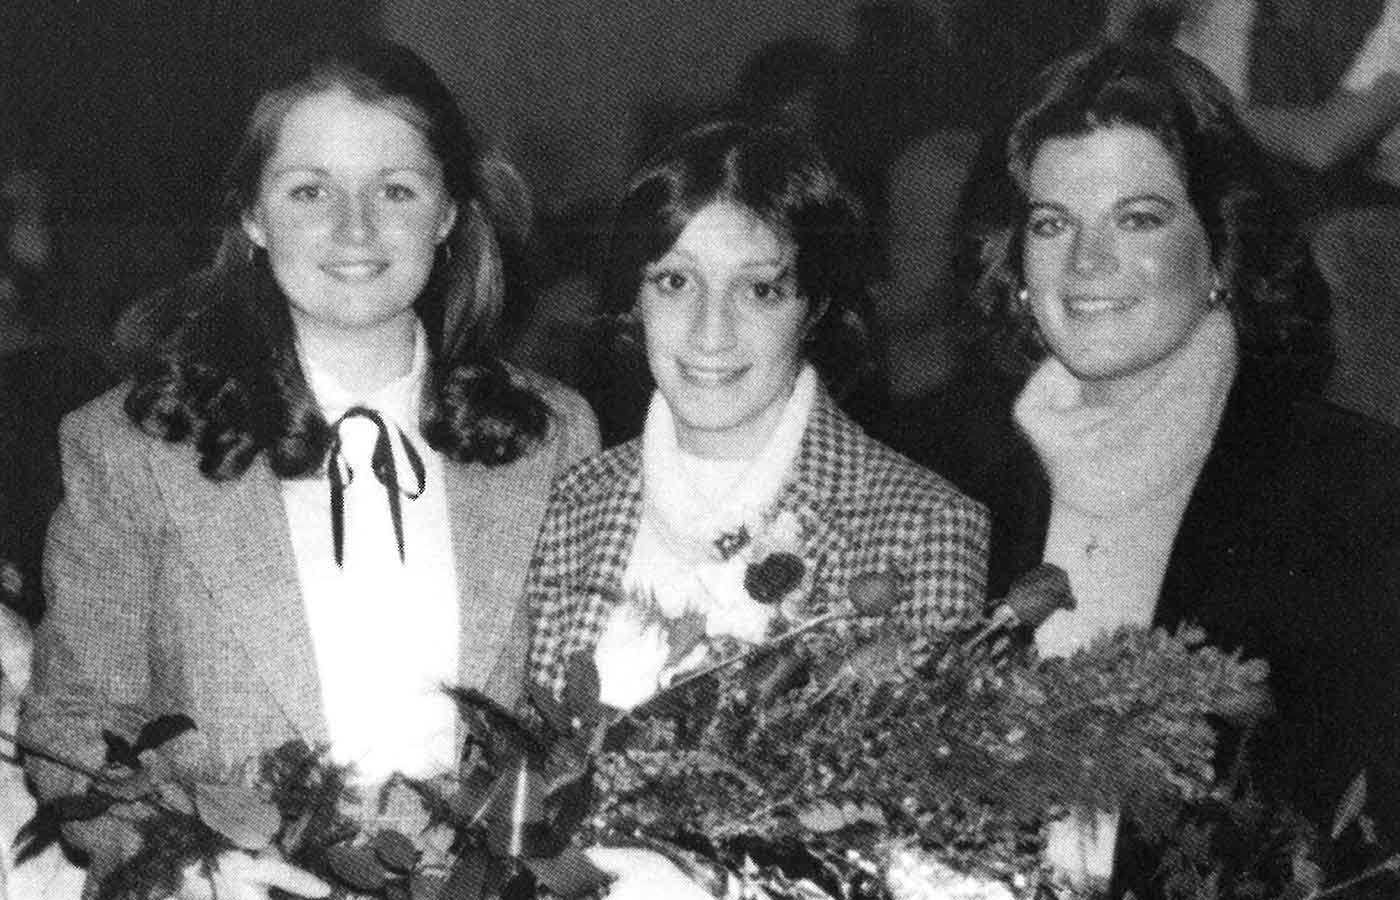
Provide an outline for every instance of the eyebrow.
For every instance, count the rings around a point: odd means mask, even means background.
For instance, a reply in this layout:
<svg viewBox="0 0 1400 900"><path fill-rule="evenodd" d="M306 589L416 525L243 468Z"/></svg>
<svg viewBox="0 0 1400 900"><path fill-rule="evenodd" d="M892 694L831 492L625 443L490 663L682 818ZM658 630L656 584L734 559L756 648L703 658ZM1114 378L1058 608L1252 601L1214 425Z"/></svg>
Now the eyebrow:
<svg viewBox="0 0 1400 900"><path fill-rule="evenodd" d="M1140 202L1154 202L1173 207L1178 206L1179 202L1156 192L1145 192L1122 198L1114 202L1113 207L1118 208ZM1031 200L1028 205L1032 210L1046 208L1068 211L1068 207L1061 203L1055 201L1043 200L1039 201Z"/></svg>
<svg viewBox="0 0 1400 900"><path fill-rule="evenodd" d="M272 177L280 177L295 174L310 174L325 177L330 177L331 171L321 166L301 165L291 165L270 170L268 174ZM414 166L396 166L378 169L376 175L383 176L401 173L416 174L423 177L431 177L433 173L431 169Z"/></svg>

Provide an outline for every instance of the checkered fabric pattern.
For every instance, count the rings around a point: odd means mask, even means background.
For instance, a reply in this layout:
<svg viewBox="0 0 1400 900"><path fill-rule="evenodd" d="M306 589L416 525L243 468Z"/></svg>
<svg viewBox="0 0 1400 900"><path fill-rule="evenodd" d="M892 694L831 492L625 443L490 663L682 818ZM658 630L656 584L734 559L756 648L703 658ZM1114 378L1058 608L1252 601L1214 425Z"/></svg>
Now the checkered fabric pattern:
<svg viewBox="0 0 1400 900"><path fill-rule="evenodd" d="M820 390L789 482L780 493L776 507L792 511L802 525L808 561L815 566L817 610L847 603L846 593L853 578L875 572L896 572L906 581L907 596L894 610L927 631L957 630L972 623L980 614L985 598L986 566L990 527L986 510L938 476L870 439ZM532 617L529 677L557 692L563 688L564 662L579 650L591 651L620 592L621 579L635 541L642 505L640 440L621 445L577 464L556 482L526 581L526 601Z"/></svg>

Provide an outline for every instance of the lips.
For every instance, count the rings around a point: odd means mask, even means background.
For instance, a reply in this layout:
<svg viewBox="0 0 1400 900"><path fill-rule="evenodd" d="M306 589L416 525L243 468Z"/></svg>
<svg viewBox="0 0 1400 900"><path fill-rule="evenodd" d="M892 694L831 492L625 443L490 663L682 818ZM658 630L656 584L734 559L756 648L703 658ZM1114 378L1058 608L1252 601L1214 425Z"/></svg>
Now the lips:
<svg viewBox="0 0 1400 900"><path fill-rule="evenodd" d="M326 263L321 265L320 269L331 278L344 283L361 283L371 281L386 271L389 266L388 261L378 260L354 260Z"/></svg>
<svg viewBox="0 0 1400 900"><path fill-rule="evenodd" d="M682 379L691 384L702 387L718 387L731 385L737 382L747 370L748 366L727 366L692 364L677 361L677 369Z"/></svg>
<svg viewBox="0 0 1400 900"><path fill-rule="evenodd" d="M1125 312L1135 307L1139 301L1135 296L1077 294L1065 295L1062 302L1068 314L1075 318L1088 318Z"/></svg>

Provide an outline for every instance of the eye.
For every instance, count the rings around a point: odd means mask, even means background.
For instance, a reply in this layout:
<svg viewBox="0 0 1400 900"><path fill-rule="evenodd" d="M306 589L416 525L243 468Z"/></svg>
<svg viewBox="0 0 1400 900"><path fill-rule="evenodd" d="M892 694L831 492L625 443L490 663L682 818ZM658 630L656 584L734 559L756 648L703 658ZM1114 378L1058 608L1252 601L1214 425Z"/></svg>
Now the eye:
<svg viewBox="0 0 1400 900"><path fill-rule="evenodd" d="M1145 210L1130 210L1123 213L1119 219L1119 224L1123 229L1131 231L1150 231L1161 227L1166 224L1167 219L1164 215L1155 211Z"/></svg>
<svg viewBox="0 0 1400 900"><path fill-rule="evenodd" d="M772 280L756 280L749 285L748 292L753 299L767 303L777 304L787 299L791 292L789 282L785 279L776 279Z"/></svg>
<svg viewBox="0 0 1400 900"><path fill-rule="evenodd" d="M398 202L407 202L415 199L418 195L416 190L412 187L408 185L399 183L389 183L383 189L383 193L387 200Z"/></svg>
<svg viewBox="0 0 1400 900"><path fill-rule="evenodd" d="M1068 228L1068 221L1064 216L1056 213L1038 213L1032 215L1027 222L1026 231L1037 238L1053 238L1063 233Z"/></svg>
<svg viewBox="0 0 1400 900"><path fill-rule="evenodd" d="M326 193L321 185L313 183L295 185L287 191L288 197L294 201L305 203L310 203L322 199Z"/></svg>
<svg viewBox="0 0 1400 900"><path fill-rule="evenodd" d="M656 292L664 296L675 295L685 290L692 282L686 273L673 269L660 269L648 275L647 282Z"/></svg>

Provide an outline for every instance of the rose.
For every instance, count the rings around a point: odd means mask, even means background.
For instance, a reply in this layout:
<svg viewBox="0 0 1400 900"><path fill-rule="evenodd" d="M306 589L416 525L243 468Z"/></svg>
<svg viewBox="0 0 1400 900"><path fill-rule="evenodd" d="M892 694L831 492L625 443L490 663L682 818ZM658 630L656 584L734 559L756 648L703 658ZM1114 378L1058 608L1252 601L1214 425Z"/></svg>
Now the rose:
<svg viewBox="0 0 1400 900"><path fill-rule="evenodd" d="M1014 900L1015 894L1005 883L998 880L960 873L943 864L932 855L916 848L907 847L898 849L891 853L885 883L896 900Z"/></svg>
<svg viewBox="0 0 1400 900"><path fill-rule="evenodd" d="M620 603L613 609L594 650L594 660L598 676L600 702L623 711L629 711L657 693L661 674L670 653L670 644L665 630L659 622L646 623L638 610L631 603Z"/></svg>
<svg viewBox="0 0 1400 900"><path fill-rule="evenodd" d="M1074 610L1075 601L1066 572L1058 566L1043 562L1015 579L1002 603L1015 618L1011 625L1022 625L1033 630L1037 628L1057 610Z"/></svg>
<svg viewBox="0 0 1400 900"><path fill-rule="evenodd" d="M776 552L768 555L762 560L747 567L744 577L744 588L755 600L765 605L776 604L801 583L807 567L799 556L788 552Z"/></svg>

